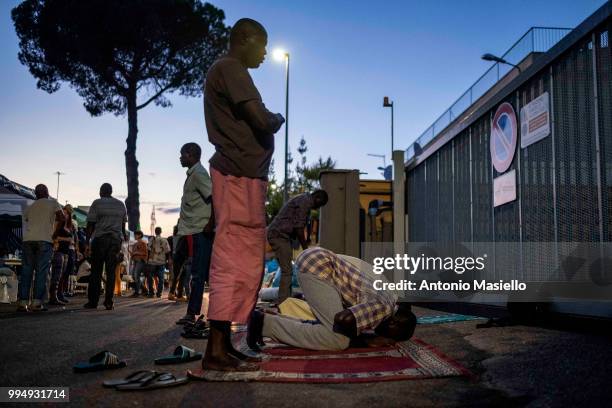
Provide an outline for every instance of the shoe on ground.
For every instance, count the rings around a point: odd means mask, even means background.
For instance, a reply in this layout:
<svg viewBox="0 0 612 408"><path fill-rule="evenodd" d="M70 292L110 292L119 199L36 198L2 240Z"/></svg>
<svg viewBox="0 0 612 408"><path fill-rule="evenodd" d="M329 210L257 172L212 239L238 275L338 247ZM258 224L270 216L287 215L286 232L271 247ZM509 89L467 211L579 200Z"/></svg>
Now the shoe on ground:
<svg viewBox="0 0 612 408"><path fill-rule="evenodd" d="M134 294L130 295L130 297L135 298L141 297L140 296L140 294L138 293L132 293Z"/></svg>
<svg viewBox="0 0 612 408"><path fill-rule="evenodd" d="M19 312L28 312L28 306L26 305L18 304L17 307L16 311Z"/></svg>
<svg viewBox="0 0 612 408"><path fill-rule="evenodd" d="M156 296L157 298L161 298L162 296L161 292L160 294L157 294Z"/></svg>
<svg viewBox="0 0 612 408"><path fill-rule="evenodd" d="M98 306L92 303L87 302L83 307L87 309L96 309L97 307Z"/></svg>
<svg viewBox="0 0 612 408"><path fill-rule="evenodd" d="M42 303L40 304L31 305L29 309L30 310L33 312L37 312L46 311L48 310L46 306Z"/></svg>
<svg viewBox="0 0 612 408"><path fill-rule="evenodd" d="M152 298L155 296L153 295L155 294L151 293L147 295L148 298Z"/></svg>
<svg viewBox="0 0 612 408"><path fill-rule="evenodd" d="M193 325L195 322L195 315L186 314L186 315L181 318L177 321L176 322L177 325L184 325L189 324Z"/></svg>
<svg viewBox="0 0 612 408"><path fill-rule="evenodd" d="M112 302L105 302L104 305L105 309L108 310L113 310L114 308L114 306Z"/></svg>
<svg viewBox="0 0 612 408"><path fill-rule="evenodd" d="M182 296L177 298L176 297L176 301L181 302L188 302L188 298L186 296Z"/></svg>
<svg viewBox="0 0 612 408"><path fill-rule="evenodd" d="M191 322L184 324L185 330L189 329L196 330L200 330L198 331L204 330L210 326L204 317L204 315L200 315L196 321L192 323Z"/></svg>

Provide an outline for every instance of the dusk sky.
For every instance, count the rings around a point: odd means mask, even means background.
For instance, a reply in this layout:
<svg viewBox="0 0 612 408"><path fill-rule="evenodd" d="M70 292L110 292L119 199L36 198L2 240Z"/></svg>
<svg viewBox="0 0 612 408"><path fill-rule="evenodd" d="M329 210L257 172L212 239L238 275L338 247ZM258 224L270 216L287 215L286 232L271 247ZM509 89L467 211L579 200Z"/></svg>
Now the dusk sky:
<svg viewBox="0 0 612 408"><path fill-rule="evenodd" d="M382 165L382 159L369 157L369 153L390 155L390 111L382 107L382 97L388 95L395 104L395 149L405 149L492 64L479 59L485 51L500 55L532 26L575 27L603 4L605 0L497 1L327 1L217 0L211 2L225 11L227 26L242 17L254 18L265 26L269 35L268 57L260 69L250 71L267 107L284 115L285 107L284 64L272 59L272 49L284 47L291 54L290 113L290 147L294 155L301 135L307 139L309 162L331 155L339 168L356 169L369 173L363 178L382 178L376 168ZM108 114L93 118L83 108L81 98L65 83L57 93L49 94L36 88L35 80L17 58L18 44L9 12L19 1L0 1L0 76L3 82L0 97L0 174L30 187L45 182L54 196L56 189L55 171L62 170L59 199L74 205L89 205L98 195L99 185L110 181L118 198L124 198L127 190L124 158L127 118ZM140 165L141 225L147 233L152 203L164 209L178 207L185 174L178 161L180 146L193 140L203 147L206 166L213 149L207 140L201 98L170 97L175 106L165 109L151 105L140 111L137 155ZM276 135L275 167L277 178L283 179L284 127ZM165 215L158 211L156 220L169 234L178 214Z"/></svg>

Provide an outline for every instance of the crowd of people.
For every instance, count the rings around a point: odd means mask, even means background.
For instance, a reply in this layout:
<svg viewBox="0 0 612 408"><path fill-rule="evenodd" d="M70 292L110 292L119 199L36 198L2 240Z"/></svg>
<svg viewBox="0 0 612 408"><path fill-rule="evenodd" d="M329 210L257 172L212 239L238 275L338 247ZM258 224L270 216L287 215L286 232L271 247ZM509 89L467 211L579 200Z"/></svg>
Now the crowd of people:
<svg viewBox="0 0 612 408"><path fill-rule="evenodd" d="M141 231L135 231L135 242L127 243L125 225L127 218L125 204L112 196L112 186L106 182L100 189L100 198L93 202L88 213L84 249L77 251L74 225L71 221L68 209L62 209L42 185L36 187L37 201L23 214L26 225L24 233L25 265L20 279L19 296L20 308L43 309L47 271L53 251L52 242L57 241L50 287L51 302L62 302L63 278L80 256L91 261L86 308L97 309L101 293L102 274L106 271L103 306L108 310L113 310L113 298L122 268L133 277L133 296L163 297L165 267L171 271L168 299L173 301L188 300L186 314L176 323L183 324L194 323L201 313L205 284L209 284L209 302L206 324L210 332L202 365L207 370L237 371L257 369L256 360L235 349L231 341L231 323L249 324L249 344L255 349L262 334L296 346L319 349L348 347L349 339L371 329L393 340L401 340L411 335L409 313L395 305L395 299L380 295L368 287L368 276L363 266L356 266L328 251L306 250L296 262L306 298L318 319L319 326L273 317L263 318L255 309L264 269L264 252L268 240L279 261L281 274L278 302L282 302L291 296L292 259L292 240L297 240L305 250L311 244L303 232L310 211L328 203L327 193L321 190L296 196L286 204L270 225L266 225L265 205L269 167L274 149L274 135L285 121L281 114L268 111L247 70L259 68L266 55L267 33L262 24L250 19L240 19L231 29L229 51L215 62L207 73L204 94L204 114L209 141L214 147L209 170L201 163L202 149L197 143L186 143L180 150L180 163L186 170L178 223L169 239L163 238L159 227L146 243ZM34 293L30 301L30 283L36 269Z"/></svg>

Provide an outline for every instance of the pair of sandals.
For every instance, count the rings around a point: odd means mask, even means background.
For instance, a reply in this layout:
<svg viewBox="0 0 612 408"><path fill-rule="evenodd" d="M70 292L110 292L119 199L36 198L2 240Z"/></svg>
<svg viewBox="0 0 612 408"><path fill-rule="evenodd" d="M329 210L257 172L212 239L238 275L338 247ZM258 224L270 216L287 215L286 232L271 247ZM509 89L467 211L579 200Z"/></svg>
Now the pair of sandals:
<svg viewBox="0 0 612 408"><path fill-rule="evenodd" d="M202 314L196 321L192 323L186 323L183 327L184 332L180 335L185 338L196 339L208 339L210 332L210 327Z"/></svg>
<svg viewBox="0 0 612 408"><path fill-rule="evenodd" d="M108 351L103 351L93 356L86 362L80 362L73 366L73 371L76 373L82 373L99 371L103 370L123 368L127 366L126 362L121 360L114 354ZM183 345L179 345L174 351L172 355L157 358L154 362L157 365L165 365L183 363L194 361L202 359L203 354Z"/></svg>
<svg viewBox="0 0 612 408"><path fill-rule="evenodd" d="M186 377L177 377L173 374L168 372L160 372L152 370L140 370L132 373L125 378L105 381L103 385L108 388L113 388L124 391L135 390L146 390L171 387L185 384L190 380ZM79 373L99 371L109 369L123 368L127 366L126 362L121 360L114 354L107 351L103 351L91 357L87 362L78 363L72 368L75 372ZM203 354L180 344L175 350L173 354L159 358L154 361L156 365L165 365L190 362L202 359Z"/></svg>
<svg viewBox="0 0 612 408"><path fill-rule="evenodd" d="M109 388L113 388L120 391L139 391L172 387L184 384L190 380L186 377L177 377L173 374L168 372L159 372L151 370L139 370L122 379L104 381L102 386Z"/></svg>

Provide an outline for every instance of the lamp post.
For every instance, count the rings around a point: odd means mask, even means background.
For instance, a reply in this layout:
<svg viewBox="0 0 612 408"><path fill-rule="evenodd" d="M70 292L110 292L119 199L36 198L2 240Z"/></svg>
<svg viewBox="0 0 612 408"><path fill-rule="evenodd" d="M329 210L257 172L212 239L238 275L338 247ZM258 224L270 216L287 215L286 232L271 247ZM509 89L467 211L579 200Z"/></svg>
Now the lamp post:
<svg viewBox="0 0 612 408"><path fill-rule="evenodd" d="M369 153L367 153L367 156L382 158L383 162L383 167L377 167L377 169L383 172L382 174L384 177L384 172L387 166L386 163L386 156L384 155Z"/></svg>
<svg viewBox="0 0 612 408"><path fill-rule="evenodd" d="M388 96L385 96L383 100L383 107L390 107L391 109L391 158L393 154L394 144L394 120L393 101L390 101Z"/></svg>
<svg viewBox="0 0 612 408"><path fill-rule="evenodd" d="M278 49L274 51L274 58L280 61L284 60L286 63L286 96L285 100L286 104L285 117L285 147L284 170L284 182L283 201L285 204L288 200L288 140L289 118L289 77L290 57L289 53L283 50Z"/></svg>
<svg viewBox="0 0 612 408"><path fill-rule="evenodd" d="M63 175L67 174L60 171L57 171L53 173L57 175L57 184L56 195L56 199L59 203L59 192L60 176Z"/></svg>
<svg viewBox="0 0 612 408"><path fill-rule="evenodd" d="M486 61L491 61L496 62L502 64L504 64L517 68L520 75L522 72L521 68L517 65L511 63L502 58L489 53L484 54L481 58Z"/></svg>

